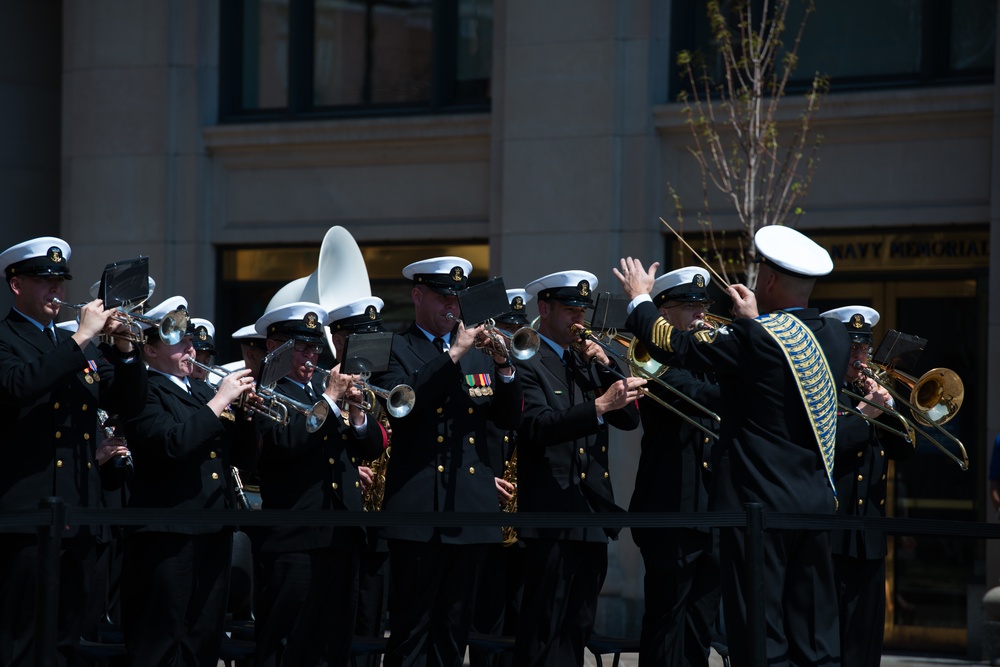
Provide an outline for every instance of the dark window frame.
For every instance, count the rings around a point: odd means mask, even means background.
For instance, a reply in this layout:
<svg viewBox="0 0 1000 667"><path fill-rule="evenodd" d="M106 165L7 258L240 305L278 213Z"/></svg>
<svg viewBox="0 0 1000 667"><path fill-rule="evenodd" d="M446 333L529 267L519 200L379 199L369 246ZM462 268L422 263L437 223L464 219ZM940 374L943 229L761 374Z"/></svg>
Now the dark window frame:
<svg viewBox="0 0 1000 667"><path fill-rule="evenodd" d="M219 97L219 122L226 123L313 120L329 118L345 118L490 112L492 100L488 95L481 99L461 99L457 91L457 61L459 0L433 0L431 95L426 103L402 103L332 106L314 106L314 72L315 0L289 0L288 89L287 105L283 108L247 109L242 108L244 66L242 53L243 43L244 0L221 0L220 13Z"/></svg>
<svg viewBox="0 0 1000 667"><path fill-rule="evenodd" d="M869 90L951 86L987 83L993 83L995 73L993 67L952 71L950 66L951 26L951 4L961 0L921 0L922 27L919 70L911 75L902 74L859 76L831 76L830 93ZM711 57L714 53L709 43L697 44L697 25L699 18L704 16L705 8L702 2L682 2L675 0L672 4L669 79L669 100L675 101L679 93L688 90L687 82L681 77L676 61L677 54L682 51L700 52L704 57ZM812 77L789 80L787 92L803 92L809 89ZM795 25L788 28L785 37L792 38ZM816 19L818 12L810 18L811 23ZM757 0L750 0L755 5L759 4Z"/></svg>

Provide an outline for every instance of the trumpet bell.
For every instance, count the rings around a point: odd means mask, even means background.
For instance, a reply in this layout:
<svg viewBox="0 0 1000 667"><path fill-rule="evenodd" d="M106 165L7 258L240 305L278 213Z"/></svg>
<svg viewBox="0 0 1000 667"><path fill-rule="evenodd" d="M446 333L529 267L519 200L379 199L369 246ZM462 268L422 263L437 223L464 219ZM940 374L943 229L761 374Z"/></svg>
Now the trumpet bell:
<svg viewBox="0 0 1000 667"><path fill-rule="evenodd" d="M522 327L515 331L511 336L511 353L513 357L519 360L524 360L529 359L537 353L540 345L540 339L537 331L529 327Z"/></svg>
<svg viewBox="0 0 1000 667"><path fill-rule="evenodd" d="M415 404L415 392L409 385L401 384L389 391L386 397L386 409L390 416L397 418L401 418L407 416L412 410Z"/></svg>
<svg viewBox="0 0 1000 667"><path fill-rule="evenodd" d="M308 433L313 433L319 430L323 425L329 413L329 407L325 400L321 399L312 406L309 411L304 413L306 418L306 429Z"/></svg>
<svg viewBox="0 0 1000 667"><path fill-rule="evenodd" d="M173 345L179 342L185 336L190 318L185 310L179 309L168 312L160 322L158 328L158 332L161 339L169 345Z"/></svg>

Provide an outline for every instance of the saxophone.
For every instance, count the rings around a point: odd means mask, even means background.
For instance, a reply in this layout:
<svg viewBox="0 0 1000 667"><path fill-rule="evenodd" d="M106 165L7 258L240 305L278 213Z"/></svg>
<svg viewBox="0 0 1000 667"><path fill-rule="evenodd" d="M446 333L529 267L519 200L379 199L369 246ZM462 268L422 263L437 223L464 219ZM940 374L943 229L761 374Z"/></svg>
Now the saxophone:
<svg viewBox="0 0 1000 667"><path fill-rule="evenodd" d="M516 443L512 450L509 460L505 462L503 479L512 485L514 488L511 499L501 504L501 511L507 513L517 513L517 450ZM510 526L504 526L502 529L502 542L505 547L515 544L518 540L517 531L516 527Z"/></svg>
<svg viewBox="0 0 1000 667"><path fill-rule="evenodd" d="M385 487L385 474L391 450L390 444L387 440L387 446L379 457L372 461L362 461L361 465L369 467L372 471L373 477L372 484L363 493L363 503L365 511L380 511L382 506ZM387 435L387 439L391 439L391 429L387 412L380 407L376 416L378 423L384 428Z"/></svg>

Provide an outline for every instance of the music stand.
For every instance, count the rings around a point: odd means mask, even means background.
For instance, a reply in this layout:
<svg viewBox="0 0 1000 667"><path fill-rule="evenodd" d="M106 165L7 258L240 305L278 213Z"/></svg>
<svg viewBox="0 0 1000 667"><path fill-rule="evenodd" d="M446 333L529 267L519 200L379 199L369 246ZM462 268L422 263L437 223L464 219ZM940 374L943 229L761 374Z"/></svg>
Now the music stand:
<svg viewBox="0 0 1000 667"><path fill-rule="evenodd" d="M293 365L294 339L290 339L280 346L265 356L261 364L257 386L271 388L282 378L290 373Z"/></svg>
<svg viewBox="0 0 1000 667"><path fill-rule="evenodd" d="M466 289L458 294L458 299L464 323L467 328L472 328L508 313L511 309L502 277L497 277Z"/></svg>
<svg viewBox="0 0 1000 667"><path fill-rule="evenodd" d="M149 282L148 257L141 256L134 258L115 262L107 264L102 274L98 295L102 300L105 309L115 308L120 306L128 308L142 303L149 297Z"/></svg>
<svg viewBox="0 0 1000 667"><path fill-rule="evenodd" d="M340 371L341 374L368 374L382 372L387 370L390 355L393 332L369 332L352 334L347 337L344 345Z"/></svg>
<svg viewBox="0 0 1000 667"><path fill-rule="evenodd" d="M920 355L928 341L915 335L906 334L893 330L889 330L877 348L872 358L874 363L884 366L888 366L904 372L912 372Z"/></svg>
<svg viewBox="0 0 1000 667"><path fill-rule="evenodd" d="M590 319L592 330L601 332L626 330L626 322L628 315L627 307L631 300L625 296L605 292L598 294L597 299L593 307L593 313Z"/></svg>

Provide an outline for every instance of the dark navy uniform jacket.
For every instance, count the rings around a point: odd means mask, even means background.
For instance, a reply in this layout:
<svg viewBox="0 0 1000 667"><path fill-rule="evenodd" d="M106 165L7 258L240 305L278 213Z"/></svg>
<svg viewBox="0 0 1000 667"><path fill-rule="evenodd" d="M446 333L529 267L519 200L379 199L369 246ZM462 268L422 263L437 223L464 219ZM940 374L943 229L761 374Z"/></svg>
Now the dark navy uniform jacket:
<svg viewBox="0 0 1000 667"><path fill-rule="evenodd" d="M214 397L213 389L204 382L192 382L190 394L160 372L149 372L149 394L141 414L125 422L125 432L135 467L129 507L195 510L212 510L234 507L232 472L234 461L233 443L255 443L252 423L239 417L233 420L218 417L206 404ZM219 526L165 522L139 527L138 531L168 532L193 535L219 532Z"/></svg>
<svg viewBox="0 0 1000 667"><path fill-rule="evenodd" d="M146 395L146 369L138 359L125 364L114 347L89 345L83 350L71 338L72 333L56 328L58 345L54 346L46 333L13 309L0 324L0 417L5 425L3 464L0 468L0 513L37 509L40 498L60 496L68 507L99 507L101 482L95 457L98 434L98 407L112 414L131 415L142 409ZM8 532L35 533L35 527L11 528ZM70 516L71 527L67 536L74 535L77 529Z"/></svg>
<svg viewBox="0 0 1000 667"><path fill-rule="evenodd" d="M363 511L362 490L357 466L364 460L377 459L385 446L385 432L373 417L368 418L366 436L359 438L353 428L331 410L323 425L313 433L306 432L306 417L299 412L289 409L289 425L283 426L263 416L256 416L255 423L261 435L261 451L258 463L262 509L326 510ZM278 527L268 530L260 546L262 552L288 552L329 547L338 543L340 536L350 534L356 542L364 539L364 530L356 526L327 526ZM300 403L312 405L316 399L310 398L305 388L284 377L276 385L276 391Z"/></svg>
<svg viewBox="0 0 1000 667"><path fill-rule="evenodd" d="M612 426L624 430L633 430L639 426L638 410L634 404L603 414L604 425L598 422L594 400L596 392L619 379L605 370L597 370L593 363L583 367L583 359L573 350L573 383L567 384L567 369L562 359L550 345L543 342L534 357L517 364L519 374L523 375L525 402L524 420L518 432L518 511L595 513L621 511L615 504L609 469L608 428ZM518 534L524 537L594 542L606 542L609 535L616 538L618 529L606 531L600 528L543 528L521 527Z"/></svg>
<svg viewBox="0 0 1000 667"><path fill-rule="evenodd" d="M743 511L744 504L757 501L770 510L825 514L834 513L835 502L822 457L793 374L781 348L756 319L739 318L716 332L683 332L667 325L652 302L639 303L628 318L627 326L644 343L655 360L691 370L715 371L724 407L719 442L713 457L718 465L714 471L710 504L717 511ZM849 359L850 342L842 322L820 317L816 309L798 309L789 312L812 330L838 380ZM659 319L659 332L668 338L660 346L653 344L653 329Z"/></svg>
<svg viewBox="0 0 1000 667"><path fill-rule="evenodd" d="M392 451L387 468L383 511L440 512L500 512L494 478L502 476L502 471L490 468L487 422L492 422L501 429L515 429L520 423L523 396L519 368L511 382L502 382L489 355L470 348L455 365L448 354L441 353L414 323L405 333L394 336L388 370L372 379L374 386L390 389L401 383L409 384L416 393L416 405L406 417L392 419ZM500 526L473 526L442 528L413 525L387 527L382 535L387 539L463 544L501 542ZM485 374L489 379L492 395L471 396L469 380Z"/></svg>
<svg viewBox="0 0 1000 667"><path fill-rule="evenodd" d="M644 398L638 405L643 429L641 449L634 490L629 507L629 512L699 512L708 510L709 485L712 469L712 451L715 440L650 398ZM716 413L720 412L721 393L718 384L708 381L705 374L678 368L669 368L659 377L667 384ZM704 426L718 432L718 424L689 403L651 380L645 387L652 394ZM678 531L632 527L633 541L640 546L656 541L676 541Z"/></svg>
<svg viewBox="0 0 1000 667"><path fill-rule="evenodd" d="M876 427L849 412L838 413L838 426L834 475L839 501L838 514L853 516L885 517L888 463L890 459L903 460L914 454L914 447L901 438ZM851 530L832 530L831 535L833 553L860 559L882 559L887 553L885 533L879 531ZM897 419L883 413L878 420L896 429L902 426Z"/></svg>

